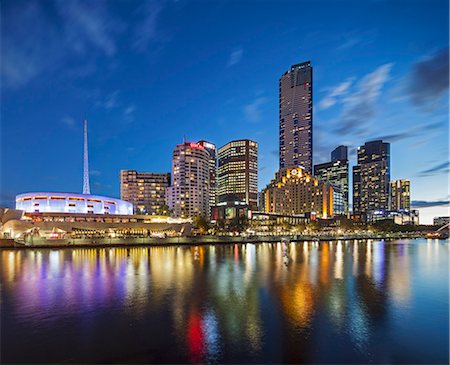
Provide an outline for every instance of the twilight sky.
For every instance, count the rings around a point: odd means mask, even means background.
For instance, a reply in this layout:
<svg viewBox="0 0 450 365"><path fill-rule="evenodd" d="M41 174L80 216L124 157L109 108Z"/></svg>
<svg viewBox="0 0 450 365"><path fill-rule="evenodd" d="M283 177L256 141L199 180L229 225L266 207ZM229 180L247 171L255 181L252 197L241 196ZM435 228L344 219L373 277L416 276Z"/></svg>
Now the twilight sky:
<svg viewBox="0 0 450 365"><path fill-rule="evenodd" d="M448 125L448 40L448 1L196 1L100 1L3 0L1 4L1 126L2 164L0 206L14 206L14 195L29 191L61 191L82 192L82 122L85 111L88 117L91 178L91 192L119 197L119 169L162 172L170 171L172 150L184 137L191 141L206 139L220 147L232 139L249 138L259 142L259 188L265 187L278 168L278 78L294 63L310 60L314 68L313 85L314 163L327 162L331 150L341 143L350 146L350 165L356 163L355 148L369 140L381 138L391 143L391 177L411 179L413 204L421 209L421 221L427 223L436 215L448 215L449 130Z"/></svg>

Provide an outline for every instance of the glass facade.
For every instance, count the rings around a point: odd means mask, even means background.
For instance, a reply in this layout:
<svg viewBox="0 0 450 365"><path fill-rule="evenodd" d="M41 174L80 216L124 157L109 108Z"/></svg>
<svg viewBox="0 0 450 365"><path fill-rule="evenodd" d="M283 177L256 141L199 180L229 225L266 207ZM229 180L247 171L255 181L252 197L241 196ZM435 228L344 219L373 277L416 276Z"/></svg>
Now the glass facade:
<svg viewBox="0 0 450 365"><path fill-rule="evenodd" d="M377 141L366 142L363 146L358 147L357 156L358 164L353 167L353 212L366 212L382 210L389 210L389 195L390 173L390 144L377 139Z"/></svg>
<svg viewBox="0 0 450 365"><path fill-rule="evenodd" d="M219 149L218 154L218 184L217 188L218 202L222 202L235 199L241 200L248 205L250 210L257 210L258 192L258 144L250 140L237 140L228 143Z"/></svg>
<svg viewBox="0 0 450 365"><path fill-rule="evenodd" d="M337 193L338 190L340 194L335 194L334 210L335 214L340 214L348 212L349 206L349 171L347 155L347 146L340 146L334 150L331 155L332 161L330 162L319 164L314 166L314 174L318 179L333 184Z"/></svg>

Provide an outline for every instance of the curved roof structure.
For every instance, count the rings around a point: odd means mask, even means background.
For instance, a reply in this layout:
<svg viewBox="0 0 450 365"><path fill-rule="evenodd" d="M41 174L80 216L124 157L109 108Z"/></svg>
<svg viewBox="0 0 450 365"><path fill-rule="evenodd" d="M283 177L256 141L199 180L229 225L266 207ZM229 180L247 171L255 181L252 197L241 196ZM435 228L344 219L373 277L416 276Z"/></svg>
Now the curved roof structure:
<svg viewBox="0 0 450 365"><path fill-rule="evenodd" d="M62 213L107 214L112 214L129 215L133 214L133 204L119 199L99 195L56 192L31 192L22 194L16 195L16 209L22 210L26 212L39 212Z"/></svg>

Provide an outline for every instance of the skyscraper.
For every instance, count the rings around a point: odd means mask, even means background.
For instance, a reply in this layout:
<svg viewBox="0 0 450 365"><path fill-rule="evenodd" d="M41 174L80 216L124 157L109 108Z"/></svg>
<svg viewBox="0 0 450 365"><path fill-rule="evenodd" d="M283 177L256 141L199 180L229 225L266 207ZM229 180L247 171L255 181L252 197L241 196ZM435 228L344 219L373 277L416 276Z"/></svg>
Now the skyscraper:
<svg viewBox="0 0 450 365"><path fill-rule="evenodd" d="M134 170L120 170L120 183L121 199L129 202L133 204L135 214L162 214L161 209L165 204L166 189L170 184L170 173L163 173L141 172Z"/></svg>
<svg viewBox="0 0 450 365"><path fill-rule="evenodd" d="M216 192L217 186L216 178L217 172L217 158L216 147L214 144L204 140L197 142L204 147L210 156L209 164L210 170L210 190L209 194L210 198L210 207L216 206L217 200Z"/></svg>
<svg viewBox="0 0 450 365"><path fill-rule="evenodd" d="M410 210L410 180L395 180L390 182L390 209L395 211L404 210Z"/></svg>
<svg viewBox="0 0 450 365"><path fill-rule="evenodd" d="M232 199L238 199L247 203L251 210L257 210L258 178L258 146L256 142L249 140L236 140L228 143L219 149L218 154L218 184L217 188L218 200L220 202L226 201Z"/></svg>
<svg viewBox="0 0 450 365"><path fill-rule="evenodd" d="M343 145L340 145L331 152L331 160L332 162L340 160L348 160L348 147Z"/></svg>
<svg viewBox="0 0 450 365"><path fill-rule="evenodd" d="M279 168L284 168L303 166L307 172L312 173L312 167L313 129L312 120L313 116L312 85L312 64L308 61L291 66L290 70L284 73L280 79L279 86Z"/></svg>
<svg viewBox="0 0 450 365"><path fill-rule="evenodd" d="M347 146L340 146L331 152L331 157L332 161L320 164L314 165L314 175L320 180L330 183L343 194L343 204L340 204L337 200L333 203L335 213L340 214L348 212L349 172L347 154ZM334 194L336 200L340 194Z"/></svg>
<svg viewBox="0 0 450 365"><path fill-rule="evenodd" d="M366 212L389 209L389 193L390 171L390 144L377 139L376 141L367 142L362 146L358 147L357 156L357 160L358 164L353 167L353 212Z"/></svg>
<svg viewBox="0 0 450 365"><path fill-rule="evenodd" d="M210 209L209 205L210 199L209 195L210 185L210 154L200 143L185 142L177 145L173 152L172 169L172 186L168 187L166 191L166 198L167 204L172 211L172 216L186 218L201 215L208 217L210 216Z"/></svg>

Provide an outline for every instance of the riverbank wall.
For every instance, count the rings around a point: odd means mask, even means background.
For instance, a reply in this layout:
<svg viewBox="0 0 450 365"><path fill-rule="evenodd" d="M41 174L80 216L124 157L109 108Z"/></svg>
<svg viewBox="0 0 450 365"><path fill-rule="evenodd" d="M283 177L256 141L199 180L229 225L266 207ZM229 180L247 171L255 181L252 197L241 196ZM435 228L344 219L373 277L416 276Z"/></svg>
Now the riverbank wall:
<svg viewBox="0 0 450 365"><path fill-rule="evenodd" d="M208 236L208 235L188 237L175 237L159 238L143 237L121 238L79 238L49 239L34 237L25 242L15 241L10 239L6 240L0 240L0 248L43 248L108 247L139 246L168 246L172 245L183 246L200 245L241 243L275 243L285 239L291 242L313 241L317 242L326 241L371 239L376 240L386 240L405 239L424 238L419 234L397 233L380 235L371 234L363 235L342 235L338 236L324 235L320 236L306 235L278 236L250 236L246 237L236 236Z"/></svg>

